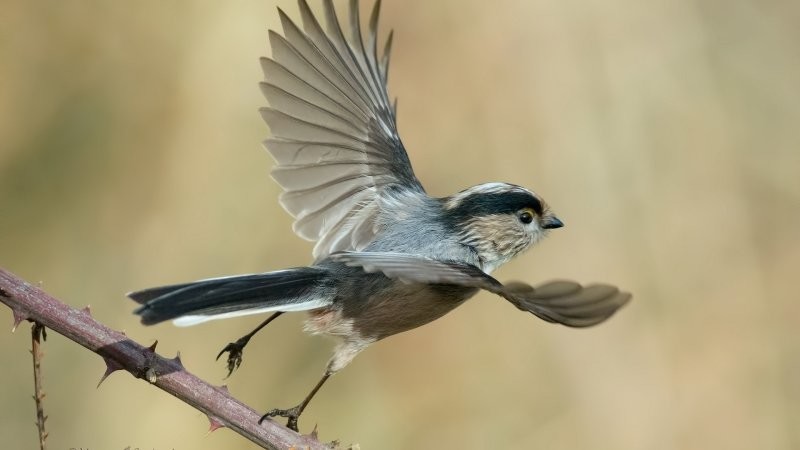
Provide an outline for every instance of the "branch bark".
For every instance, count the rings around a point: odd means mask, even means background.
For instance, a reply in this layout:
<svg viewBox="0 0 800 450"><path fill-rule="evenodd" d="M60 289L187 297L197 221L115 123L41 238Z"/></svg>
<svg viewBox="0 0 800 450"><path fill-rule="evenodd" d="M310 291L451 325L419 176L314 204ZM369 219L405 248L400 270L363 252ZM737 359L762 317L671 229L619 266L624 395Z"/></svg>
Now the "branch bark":
<svg viewBox="0 0 800 450"><path fill-rule="evenodd" d="M121 333L105 326L92 318L87 307L82 310L74 309L0 267L0 301L10 307L14 313L15 327L23 320L34 321L100 355L106 361L107 369L101 380L116 370L126 370L135 377L143 379L208 415L212 429L225 426L264 448L275 449L293 448L314 450L330 448L312 436L301 435L271 420L258 424L259 414L254 410L230 395L226 388L211 385L185 370L179 358L167 359L155 353L155 344L148 348L138 344Z"/></svg>

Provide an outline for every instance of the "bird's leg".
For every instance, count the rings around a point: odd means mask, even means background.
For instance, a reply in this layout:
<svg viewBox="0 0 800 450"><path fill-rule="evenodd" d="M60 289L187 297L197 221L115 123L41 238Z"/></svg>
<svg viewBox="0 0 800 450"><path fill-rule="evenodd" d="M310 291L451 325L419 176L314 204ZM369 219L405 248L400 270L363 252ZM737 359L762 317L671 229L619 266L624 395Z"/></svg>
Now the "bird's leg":
<svg viewBox="0 0 800 450"><path fill-rule="evenodd" d="M259 420L260 425L266 418L278 416L288 418L287 427L297 432L298 432L298 419L301 414L313 397L326 381L334 372L326 370L323 376L315 386L300 404L292 408L286 409L273 409L264 414Z"/></svg>
<svg viewBox="0 0 800 450"><path fill-rule="evenodd" d="M219 353L216 358L217 361L225 352L229 352L227 363L228 374L226 378L230 376L234 370L238 368L242 361L242 353L244 348L253 336L272 321L283 313L282 311L278 311L265 320L249 333L243 336L236 341L227 344Z"/></svg>

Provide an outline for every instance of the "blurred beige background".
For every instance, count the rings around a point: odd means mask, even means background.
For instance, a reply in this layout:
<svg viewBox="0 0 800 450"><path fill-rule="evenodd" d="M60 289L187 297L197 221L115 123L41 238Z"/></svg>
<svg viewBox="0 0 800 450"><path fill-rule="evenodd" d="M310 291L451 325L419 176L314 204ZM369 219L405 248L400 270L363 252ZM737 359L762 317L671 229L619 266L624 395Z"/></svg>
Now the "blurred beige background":
<svg viewBox="0 0 800 450"><path fill-rule="evenodd" d="M419 177L432 195L445 195L481 181L501 180L530 186L546 198L568 225L495 275L536 282L555 277L614 282L634 292L634 302L606 324L584 331L547 325L485 293L432 325L377 343L326 385L299 423L307 433L317 422L322 439L361 444L362 449L458 448L627 449L800 449L800 305L796 288L800 249L800 2L772 0L698 1L575 0L388 2L384 3L382 29L396 31L390 82L391 94L399 97L399 128ZM0 22L0 264L77 307L90 304L96 318L146 344L158 339L160 352L171 357L180 349L186 367L213 383L223 383L224 364L213 359L219 349L257 324L258 316L179 330L167 324L146 328L139 325L124 292L159 284L308 264L312 245L291 234L290 219L277 204L278 189L268 176L272 161L259 144L268 134L256 111L261 106L259 56L267 54L267 29L279 26L274 1L157 1L127 2L6 0ZM50 448L247 449L254 446L226 429L207 435L204 415L126 374L116 374L95 390L104 363L53 332L46 344L44 366ZM280 319L252 341L240 370L226 382L233 393L258 410L294 405L319 378L332 343L301 334L302 314ZM27 326L0 339L0 447L33 449L36 444ZM295 3L281 0L278 4L297 19ZM2 310L0 320L11 326L11 312Z"/></svg>

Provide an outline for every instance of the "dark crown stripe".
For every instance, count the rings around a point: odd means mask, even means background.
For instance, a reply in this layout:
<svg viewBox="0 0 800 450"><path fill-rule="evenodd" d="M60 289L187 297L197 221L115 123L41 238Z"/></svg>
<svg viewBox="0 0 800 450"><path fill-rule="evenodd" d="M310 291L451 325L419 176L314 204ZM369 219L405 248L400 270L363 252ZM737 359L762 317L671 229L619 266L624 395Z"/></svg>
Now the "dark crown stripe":
<svg viewBox="0 0 800 450"><path fill-rule="evenodd" d="M535 197L529 193L523 192L506 192L502 193L474 193L464 198L452 209L446 212L453 218L459 221L478 216L484 216L500 214L511 214L527 207L533 209L537 215L541 215L543 211L542 203Z"/></svg>

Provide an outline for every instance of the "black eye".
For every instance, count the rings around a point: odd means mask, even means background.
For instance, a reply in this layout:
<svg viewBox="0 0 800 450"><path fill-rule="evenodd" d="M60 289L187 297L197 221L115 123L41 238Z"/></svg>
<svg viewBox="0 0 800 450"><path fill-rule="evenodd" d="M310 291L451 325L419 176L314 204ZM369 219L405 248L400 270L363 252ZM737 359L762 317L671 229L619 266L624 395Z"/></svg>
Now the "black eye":
<svg viewBox="0 0 800 450"><path fill-rule="evenodd" d="M523 211L519 213L519 219L522 223L526 224L530 224L533 220L533 216L530 211L526 210L523 210Z"/></svg>

